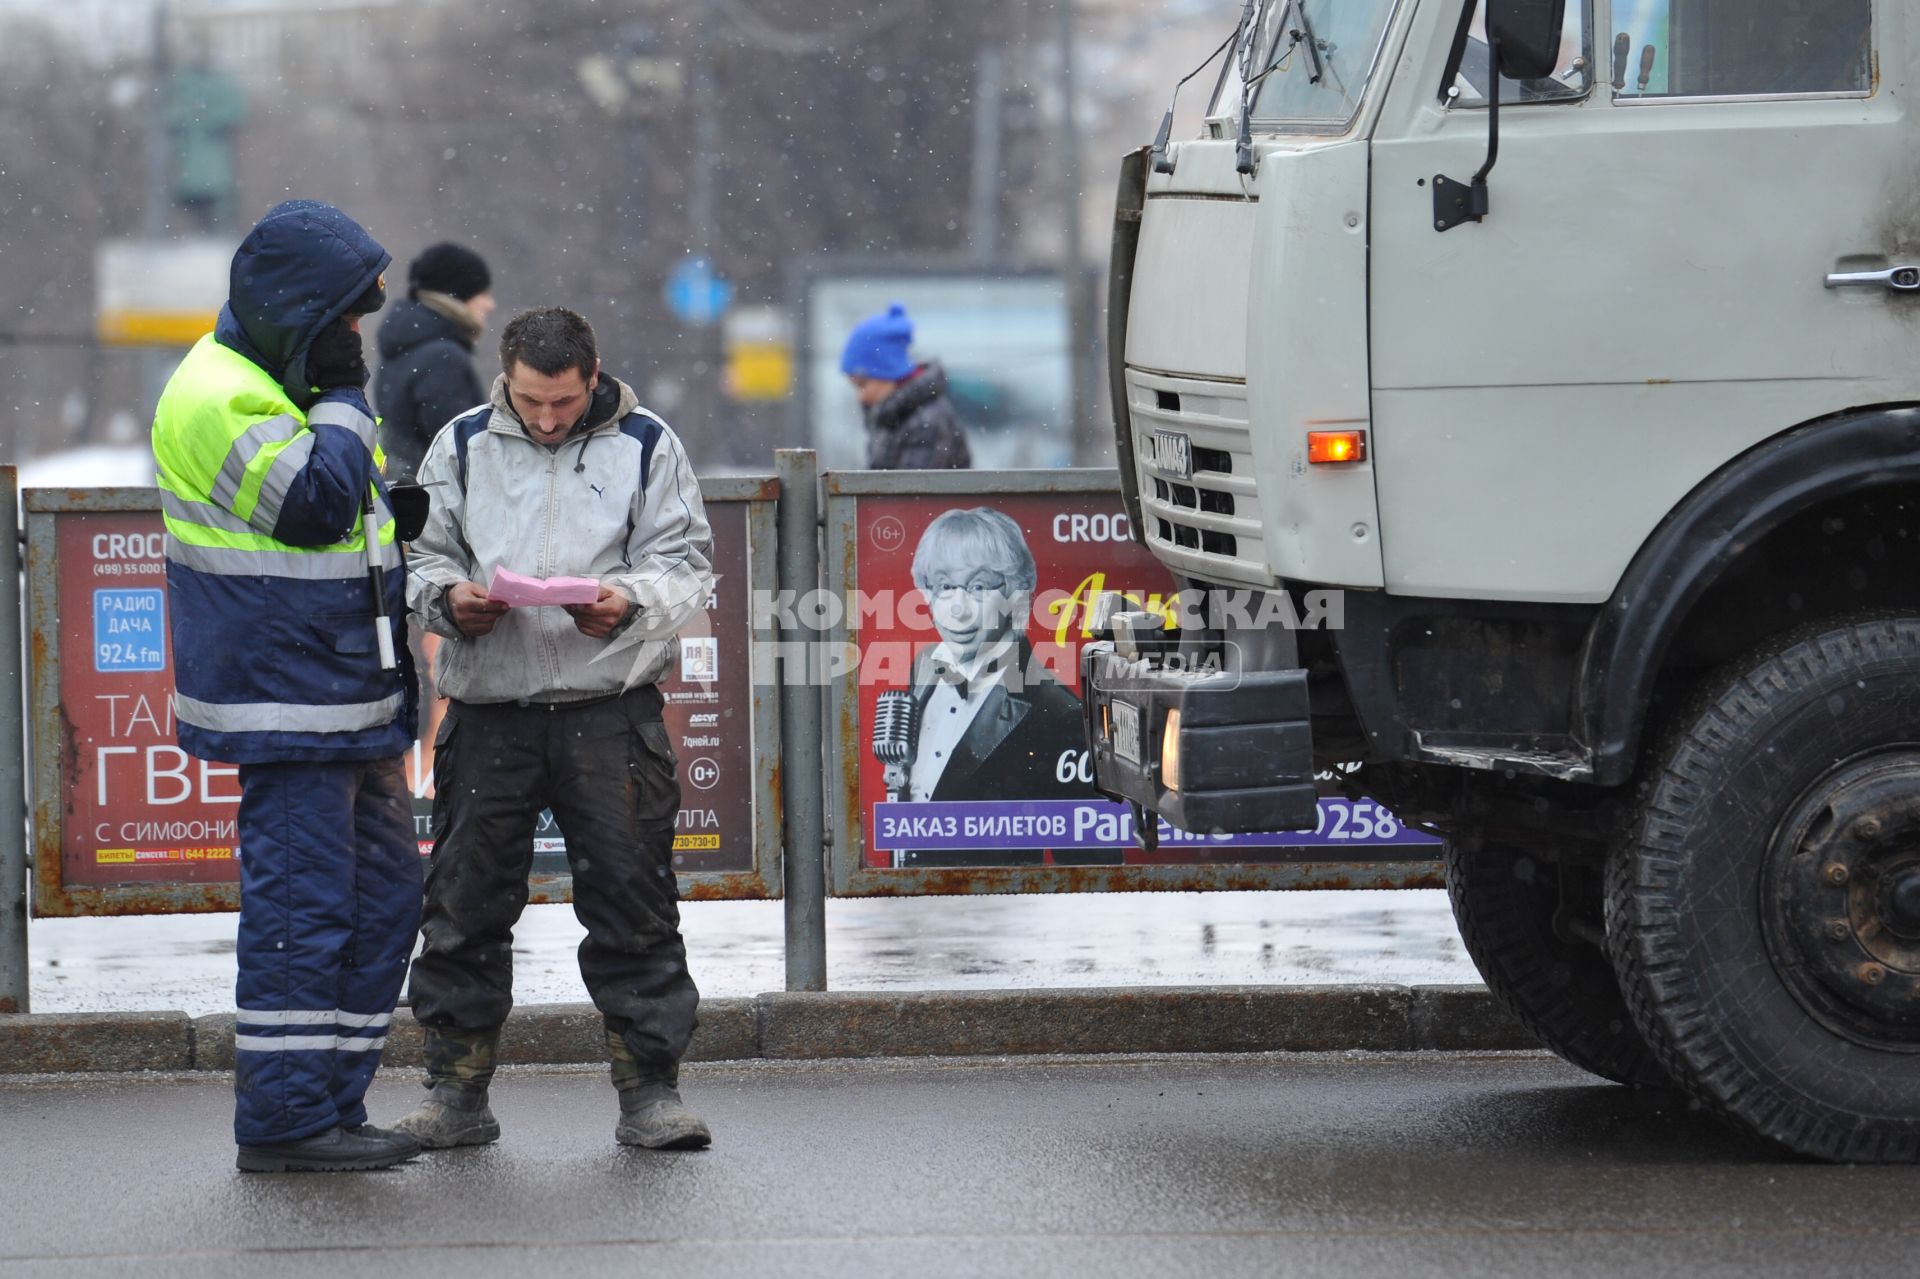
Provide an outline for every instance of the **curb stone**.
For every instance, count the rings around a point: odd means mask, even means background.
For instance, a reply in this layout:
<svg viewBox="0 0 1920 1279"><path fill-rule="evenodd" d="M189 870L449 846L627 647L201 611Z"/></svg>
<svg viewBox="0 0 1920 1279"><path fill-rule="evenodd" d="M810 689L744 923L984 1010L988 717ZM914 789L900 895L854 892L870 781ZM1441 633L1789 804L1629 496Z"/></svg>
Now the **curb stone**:
<svg viewBox="0 0 1920 1279"><path fill-rule="evenodd" d="M925 1056L1537 1049L1540 1043L1479 986L1330 985L1302 987L1160 987L957 991L777 993L704 1001L687 1061ZM231 1012L192 1018L181 1012L0 1015L0 1074L232 1069L234 1023ZM605 1060L602 1021L592 1004L523 1006L509 1017L500 1045L502 1064L592 1063ZM386 1067L419 1068L422 1032L407 1009L397 1014L382 1061Z"/></svg>
<svg viewBox="0 0 1920 1279"><path fill-rule="evenodd" d="M1409 990L1393 986L1118 988L1027 991L781 993L761 996L761 1055L771 1058L1219 1052L1308 1051L1348 1048L1388 1050L1414 1047L1408 1032Z"/></svg>
<svg viewBox="0 0 1920 1279"><path fill-rule="evenodd" d="M511 1014L501 1037L500 1064L564 1064L604 1062L607 1058L602 1018L591 1003L525 1006ZM692 1062L758 1057L754 1000L747 998L703 1000L699 1010L700 1023L685 1059ZM206 1015L193 1020L193 1069L226 1071L234 1067L234 1013ZM397 1010L382 1056L382 1067L423 1068L423 1030L407 1008ZM10 1069L0 1060L0 1074Z"/></svg>
<svg viewBox="0 0 1920 1279"><path fill-rule="evenodd" d="M110 1072L193 1069L194 1024L183 1011L157 1012L72 1013L47 1016L27 1014L0 1014L0 1074L17 1073Z"/></svg>

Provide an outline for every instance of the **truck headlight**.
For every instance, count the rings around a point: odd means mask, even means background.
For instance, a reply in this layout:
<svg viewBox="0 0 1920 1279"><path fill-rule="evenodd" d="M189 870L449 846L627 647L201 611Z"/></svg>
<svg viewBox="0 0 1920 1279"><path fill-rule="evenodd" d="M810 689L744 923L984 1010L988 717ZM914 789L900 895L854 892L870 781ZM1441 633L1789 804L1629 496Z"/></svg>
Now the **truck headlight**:
<svg viewBox="0 0 1920 1279"><path fill-rule="evenodd" d="M1161 782L1167 789L1177 792L1180 788L1180 755L1179 734L1181 713L1178 707L1168 710L1163 731L1160 765Z"/></svg>

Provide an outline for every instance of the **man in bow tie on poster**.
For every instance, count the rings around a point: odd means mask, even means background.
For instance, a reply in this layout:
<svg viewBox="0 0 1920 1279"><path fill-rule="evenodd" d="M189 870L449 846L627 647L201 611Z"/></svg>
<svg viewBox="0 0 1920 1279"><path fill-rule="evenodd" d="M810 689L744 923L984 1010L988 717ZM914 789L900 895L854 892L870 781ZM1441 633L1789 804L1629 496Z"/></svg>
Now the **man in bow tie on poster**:
<svg viewBox="0 0 1920 1279"><path fill-rule="evenodd" d="M1085 784L1061 781L1058 762L1062 752L1082 749L1084 734L1080 705L1071 692L1038 663L1025 632L1038 579L1035 561L1019 525L1005 513L989 507L948 510L931 521L915 550L911 576L926 599L940 641L915 656L911 693L917 708L906 753L912 762L895 764L888 780L897 800L905 802L1077 798L1090 794ZM1038 862L1038 850L979 850L905 853L910 865L1005 865Z"/></svg>

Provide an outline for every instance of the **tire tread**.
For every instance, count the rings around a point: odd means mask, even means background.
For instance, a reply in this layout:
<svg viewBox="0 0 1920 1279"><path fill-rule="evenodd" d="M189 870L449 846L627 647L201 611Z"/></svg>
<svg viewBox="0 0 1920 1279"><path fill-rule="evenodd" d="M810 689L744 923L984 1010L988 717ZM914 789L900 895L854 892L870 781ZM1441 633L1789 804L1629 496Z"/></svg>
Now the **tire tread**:
<svg viewBox="0 0 1920 1279"><path fill-rule="evenodd" d="M1747 1129L1809 1157L1842 1162L1912 1162L1920 1157L1920 1128L1847 1123L1769 1088L1744 1068L1717 1017L1700 997L1700 985L1687 969L1680 902L1688 853L1683 841L1692 814L1710 799L1714 761L1727 752L1751 748L1752 733L1778 704L1816 687L1839 672L1887 661L1920 662L1920 618L1876 617L1813 624L1722 668L1732 676L1711 681L1672 717L1673 728L1654 754L1629 829L1635 834L1609 859L1605 889L1606 933L1625 1001L1652 1054L1693 1101Z"/></svg>

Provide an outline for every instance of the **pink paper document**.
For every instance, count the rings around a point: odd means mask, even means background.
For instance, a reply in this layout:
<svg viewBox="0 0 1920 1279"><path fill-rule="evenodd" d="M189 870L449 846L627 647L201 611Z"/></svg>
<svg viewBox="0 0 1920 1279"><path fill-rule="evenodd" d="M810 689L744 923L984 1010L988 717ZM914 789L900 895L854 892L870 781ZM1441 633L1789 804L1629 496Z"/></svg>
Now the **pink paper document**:
<svg viewBox="0 0 1920 1279"><path fill-rule="evenodd" d="M563 576L542 579L518 574L504 568L496 568L488 589L488 598L517 607L594 603L599 597L601 585L597 580L583 577Z"/></svg>

